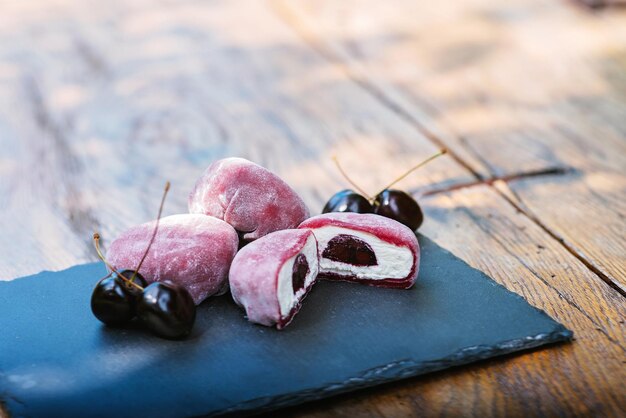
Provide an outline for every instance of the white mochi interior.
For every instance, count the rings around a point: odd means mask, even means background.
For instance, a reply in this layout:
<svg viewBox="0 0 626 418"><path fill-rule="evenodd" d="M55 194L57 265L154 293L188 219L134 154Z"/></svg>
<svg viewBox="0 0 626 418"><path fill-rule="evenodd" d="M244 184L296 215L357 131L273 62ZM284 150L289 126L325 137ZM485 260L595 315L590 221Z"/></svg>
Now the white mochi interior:
<svg viewBox="0 0 626 418"><path fill-rule="evenodd" d="M334 226L319 227L313 231L318 241L319 251L320 273L329 273L356 276L357 278L378 280L385 279L403 279L407 277L411 271L414 262L414 258L413 254L409 248L391 244L380 239L372 234ZM322 257L323 252L331 239L340 234L344 234L353 236L367 242L375 253L378 264L373 266L355 266L351 264L335 261Z"/></svg>
<svg viewBox="0 0 626 418"><path fill-rule="evenodd" d="M318 274L319 267L317 257L317 248L315 236L312 233L308 238L302 250L283 264L278 276L278 287L277 292L281 317L287 316L299 300L304 296L305 292L308 287ZM309 272L305 278L304 286L295 293L294 292L292 280L293 267L296 257L300 254L304 254L307 260L309 268Z"/></svg>

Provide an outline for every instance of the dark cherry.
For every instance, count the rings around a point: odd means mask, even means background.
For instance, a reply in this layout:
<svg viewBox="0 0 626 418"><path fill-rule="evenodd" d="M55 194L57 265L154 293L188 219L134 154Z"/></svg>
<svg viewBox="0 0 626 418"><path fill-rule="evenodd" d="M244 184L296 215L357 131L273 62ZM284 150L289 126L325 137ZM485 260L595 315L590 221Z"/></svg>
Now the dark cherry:
<svg viewBox="0 0 626 418"><path fill-rule="evenodd" d="M354 236L346 234L339 234L331 239L328 243L322 254L323 257L334 261L351 264L357 266L370 266L377 265L377 258L371 246L366 242Z"/></svg>
<svg viewBox="0 0 626 418"><path fill-rule="evenodd" d="M374 203L374 213L380 215L393 219L407 226L414 231L420 227L423 221L423 213L417 202L408 194L400 190L391 189L387 189L376 195Z"/></svg>
<svg viewBox="0 0 626 418"><path fill-rule="evenodd" d="M92 312L99 320L108 325L115 326L123 325L133 319L136 315L136 306L138 301L141 296L142 290L130 284L121 278L114 272L109 276L101 280L96 286L92 294L91 303ZM138 273L132 281L143 288L148 284L141 275ZM134 270L124 270L119 273L128 279L134 275Z"/></svg>
<svg viewBox="0 0 626 418"><path fill-rule="evenodd" d="M306 277L309 272L309 266L308 262L306 258L303 254L299 254L296 258L292 270L292 281L293 289L294 293L303 288L304 286Z"/></svg>
<svg viewBox="0 0 626 418"><path fill-rule="evenodd" d="M188 291L183 287L170 282L154 282L145 288L137 306L137 314L142 323L156 335L164 338L173 339L178 339L186 337L191 331L195 321L196 315L196 307L192 298Z"/></svg>
<svg viewBox="0 0 626 418"><path fill-rule="evenodd" d="M142 288L146 287L148 283L141 274L138 273L133 277L136 271L132 270L124 270L119 272L127 279L133 278L133 282L138 285ZM134 297L136 302L140 298L143 290L139 288L118 277L116 273L113 273L112 276L118 278L123 285L130 294Z"/></svg>
<svg viewBox="0 0 626 418"><path fill-rule="evenodd" d="M94 288L91 299L91 309L96 318L107 325L114 326L120 326L125 324L134 318L135 314L134 297L126 288L119 278L111 275L99 281Z"/></svg>
<svg viewBox="0 0 626 418"><path fill-rule="evenodd" d="M324 207L322 213L337 212L373 213L373 208L369 201L363 196L351 190L347 189L337 193L331 197Z"/></svg>

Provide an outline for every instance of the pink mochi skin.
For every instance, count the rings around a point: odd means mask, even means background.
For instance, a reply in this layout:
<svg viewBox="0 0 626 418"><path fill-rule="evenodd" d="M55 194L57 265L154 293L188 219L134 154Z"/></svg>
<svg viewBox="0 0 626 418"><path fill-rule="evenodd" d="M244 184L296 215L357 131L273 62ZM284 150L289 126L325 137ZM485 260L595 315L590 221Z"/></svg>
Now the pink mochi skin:
<svg viewBox="0 0 626 418"><path fill-rule="evenodd" d="M245 309L249 321L268 326L276 325L276 329L282 329L288 325L299 310L305 297L315 282L315 277L306 288L304 294L286 316L281 316L278 295L278 275L285 262L298 254L303 248L308 239L312 235L312 231L292 229L275 232L249 244L239 251L232 264L229 275L230 289L234 300L237 304ZM313 260L306 260L310 263L317 263L317 257Z"/></svg>
<svg viewBox="0 0 626 418"><path fill-rule="evenodd" d="M319 277L331 280L338 280L361 283L373 286L381 287L407 289L413 286L418 275L420 259L420 250L416 235L406 226L389 218L373 214L362 214L346 212L324 214L312 217L303 222L298 228L303 229L311 229L315 235L316 229L328 226L333 226L345 228L371 234L384 241L393 245L406 247L413 253L413 264L409 275L404 278L373 279L361 278L348 274L341 274L326 272L320 269ZM324 249L319 247L320 255Z"/></svg>
<svg viewBox="0 0 626 418"><path fill-rule="evenodd" d="M148 283L169 280L186 288L190 293L195 303L198 304L208 297L225 293L228 288L228 274L231 263L238 249L238 236L233 227L221 220L210 216L194 214L181 214L164 217L160 221L157 235L139 272ZM107 253L107 261L118 270L136 269L145 251L154 230L156 220L130 228L112 242Z"/></svg>
<svg viewBox="0 0 626 418"><path fill-rule="evenodd" d="M244 240L251 241L278 230L295 228L309 216L308 208L294 190L279 177L268 170L246 159L233 157L219 160L210 165L196 183L188 201L189 212L214 216L227 222L243 235Z"/></svg>

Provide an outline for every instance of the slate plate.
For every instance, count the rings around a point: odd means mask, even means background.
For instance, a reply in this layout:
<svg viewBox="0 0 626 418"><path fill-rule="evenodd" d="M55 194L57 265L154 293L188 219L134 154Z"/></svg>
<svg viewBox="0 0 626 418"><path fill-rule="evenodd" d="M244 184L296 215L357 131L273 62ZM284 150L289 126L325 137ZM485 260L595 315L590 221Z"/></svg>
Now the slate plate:
<svg viewBox="0 0 626 418"><path fill-rule="evenodd" d="M336 282L321 282L314 288L300 313L286 330L278 331L248 323L228 295L210 300L200 307L194 333L189 340L178 342L161 340L137 329L123 330L106 329L92 315L89 308L90 294L96 280L104 274L104 266L98 263L77 266L58 273L47 272L9 282L0 282L0 397L12 416L97 416L140 417L215 415L230 412L254 412L291 405L542 345L572 339L572 333L540 311L426 238L421 237L422 263L418 282L412 290L389 290Z"/></svg>

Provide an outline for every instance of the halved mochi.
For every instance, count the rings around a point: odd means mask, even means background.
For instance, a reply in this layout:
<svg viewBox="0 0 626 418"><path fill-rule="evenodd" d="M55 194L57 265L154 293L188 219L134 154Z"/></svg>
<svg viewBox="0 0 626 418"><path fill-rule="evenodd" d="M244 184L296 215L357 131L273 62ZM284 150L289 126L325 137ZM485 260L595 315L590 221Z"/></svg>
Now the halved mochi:
<svg viewBox="0 0 626 418"><path fill-rule="evenodd" d="M394 220L374 214L345 213L329 213L313 217L303 222L298 228L312 230L318 242L320 277L328 279L358 282L376 286L398 288L411 288L417 277L420 258L420 250L416 235L406 226Z"/></svg>
<svg viewBox="0 0 626 418"><path fill-rule="evenodd" d="M209 215L222 219L234 227L242 237L243 243L257 239L272 232L284 229L295 228L310 215L304 202L290 186L272 172L252 162L242 158L225 158L212 163L197 181L189 197L188 204L189 212Z"/></svg>
<svg viewBox="0 0 626 418"><path fill-rule="evenodd" d="M276 325L276 329L281 329L288 325L299 310L303 300L316 280L318 272L318 257L317 242L313 233L309 230L290 229L272 233L249 244L239 251L232 264L229 275L230 288L234 301L244 308L249 321L268 326Z"/></svg>
<svg viewBox="0 0 626 418"><path fill-rule="evenodd" d="M210 295L223 294L228 290L228 271L238 248L238 236L233 227L221 220L210 216L194 214L180 214L165 217L160 220L158 232L152 245L140 270L141 275L149 282L169 280L186 288L197 305ZM117 270L136 269L146 249L154 230L156 220L130 228L112 242L107 253L107 259Z"/></svg>

